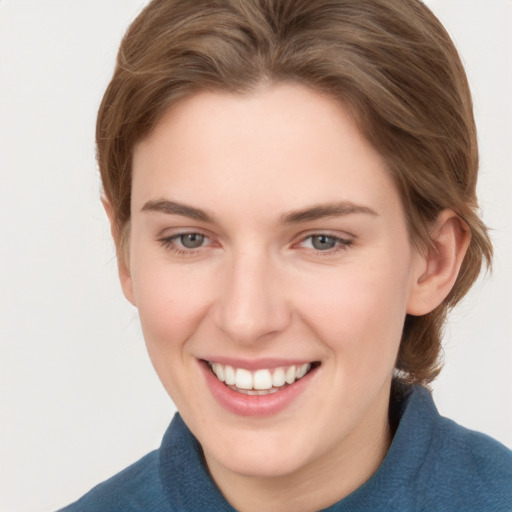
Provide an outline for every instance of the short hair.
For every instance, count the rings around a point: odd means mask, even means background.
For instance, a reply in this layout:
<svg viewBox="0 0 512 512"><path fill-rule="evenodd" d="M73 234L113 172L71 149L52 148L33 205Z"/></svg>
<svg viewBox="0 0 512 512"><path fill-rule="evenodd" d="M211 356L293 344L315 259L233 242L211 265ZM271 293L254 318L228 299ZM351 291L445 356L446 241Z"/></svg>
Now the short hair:
<svg viewBox="0 0 512 512"><path fill-rule="evenodd" d="M456 49L445 29L429 9L418 0L154 0L147 5L133 22L122 40L113 77L105 93L98 114L96 135L97 155L105 196L112 208L118 233L126 234L129 229L133 150L136 144L149 134L171 105L202 90L248 94L267 83L298 83L328 95L349 108L361 132L382 156L401 196L411 241L420 250L426 251L431 243L430 232L439 213L446 208L453 210L465 223L471 235L471 241L453 289L439 307L426 315L406 317L394 374L405 383L430 383L440 371L442 331L447 312L465 295L479 274L483 261L491 265L492 247L485 225L479 217L476 194L478 151L471 96L464 69Z"/></svg>

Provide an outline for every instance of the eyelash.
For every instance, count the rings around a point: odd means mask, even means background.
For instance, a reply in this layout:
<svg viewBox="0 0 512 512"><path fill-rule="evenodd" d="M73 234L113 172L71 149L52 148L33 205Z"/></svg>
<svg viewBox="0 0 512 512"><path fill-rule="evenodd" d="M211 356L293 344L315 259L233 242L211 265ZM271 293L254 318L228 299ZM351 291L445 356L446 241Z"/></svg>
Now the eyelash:
<svg viewBox="0 0 512 512"><path fill-rule="evenodd" d="M333 248L324 250L318 249L311 247L307 248L318 254L324 256L329 256L348 249L353 243L353 240L333 235L332 234L319 232L310 234L301 239L298 245L304 244L306 241L310 240L312 245L314 237L323 237L331 240L335 244Z"/></svg>
<svg viewBox="0 0 512 512"><path fill-rule="evenodd" d="M194 255L198 251L206 246L203 244L196 248L186 248L179 245L179 239L188 235L197 235L203 237L203 241L209 240L209 237L199 232L191 231L187 232L178 233L168 237L163 237L158 240L164 248L169 250L179 255L183 255L188 256Z"/></svg>
<svg viewBox="0 0 512 512"><path fill-rule="evenodd" d="M182 237L189 235L197 235L203 238L203 242L210 240L208 236L198 232L191 231L174 234L173 236L159 238L158 240L163 247L178 255L192 256L205 247L212 244L203 243L196 248L184 248L179 241ZM312 247L306 248L322 256L329 256L348 249L353 244L353 240L339 237L327 233L317 232L308 235L304 237L297 243L293 246L299 246L316 237L324 237L331 240L335 244L333 248L324 250L318 249Z"/></svg>

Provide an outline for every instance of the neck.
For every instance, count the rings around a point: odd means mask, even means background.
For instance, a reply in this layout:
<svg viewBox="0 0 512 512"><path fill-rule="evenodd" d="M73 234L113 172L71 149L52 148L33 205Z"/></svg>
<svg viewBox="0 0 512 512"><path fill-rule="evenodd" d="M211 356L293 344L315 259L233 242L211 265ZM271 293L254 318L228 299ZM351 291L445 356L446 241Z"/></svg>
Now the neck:
<svg viewBox="0 0 512 512"><path fill-rule="evenodd" d="M388 418L388 400L369 414L361 428L354 432L327 455L320 456L304 467L285 475L269 477L256 477L235 473L217 463L205 454L210 473L224 496L233 507L241 512L255 512L263 510L270 512L304 512L323 509L339 501L353 492L368 480L375 472L383 460L389 448L392 436Z"/></svg>

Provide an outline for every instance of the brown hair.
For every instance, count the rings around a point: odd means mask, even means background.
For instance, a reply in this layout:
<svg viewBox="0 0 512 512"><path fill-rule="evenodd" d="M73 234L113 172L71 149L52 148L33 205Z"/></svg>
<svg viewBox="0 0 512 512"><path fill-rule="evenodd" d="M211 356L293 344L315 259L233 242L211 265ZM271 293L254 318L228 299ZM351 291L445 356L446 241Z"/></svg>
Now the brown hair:
<svg viewBox="0 0 512 512"><path fill-rule="evenodd" d="M471 97L465 73L457 52L445 29L427 7L416 0L153 0L132 23L121 44L115 71L99 110L97 125L97 154L105 195L112 207L119 232L126 234L130 219L131 163L134 146L149 133L171 104L200 90L249 92L265 82L297 82L328 94L349 106L362 132L385 159L402 197L412 241L424 251L430 242L429 231L442 209L451 208L465 222L471 234L471 242L455 285L443 303L428 315L406 318L396 369L401 381L428 383L436 377L440 369L441 335L447 311L463 297L479 274L483 258L490 265L493 251L485 227L477 213L476 186L478 166L478 153Z"/></svg>

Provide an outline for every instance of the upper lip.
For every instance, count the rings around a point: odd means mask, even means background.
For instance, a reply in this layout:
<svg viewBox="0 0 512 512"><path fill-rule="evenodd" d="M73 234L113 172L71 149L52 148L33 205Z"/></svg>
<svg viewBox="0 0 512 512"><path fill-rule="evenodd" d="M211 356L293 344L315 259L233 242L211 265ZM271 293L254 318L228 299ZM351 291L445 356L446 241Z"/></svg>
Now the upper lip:
<svg viewBox="0 0 512 512"><path fill-rule="evenodd" d="M217 363L231 366L235 368L243 368L249 370L270 369L295 365L299 366L308 363L313 363L316 361L308 359L272 358L249 359L245 359L225 357L219 357L214 356L210 357L205 357L200 359L210 363Z"/></svg>

